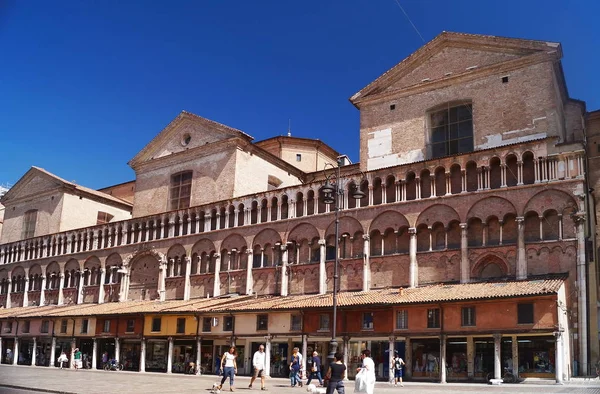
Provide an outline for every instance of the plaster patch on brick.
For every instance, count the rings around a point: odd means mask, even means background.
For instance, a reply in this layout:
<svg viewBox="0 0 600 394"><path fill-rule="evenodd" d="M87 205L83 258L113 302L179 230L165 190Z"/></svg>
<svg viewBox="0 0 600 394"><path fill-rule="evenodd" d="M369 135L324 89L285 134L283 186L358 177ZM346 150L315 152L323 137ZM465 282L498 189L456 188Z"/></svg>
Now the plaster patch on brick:
<svg viewBox="0 0 600 394"><path fill-rule="evenodd" d="M386 129L380 130L368 133L369 137L368 142L368 155L369 159L380 157L391 154L392 152L392 142L391 127Z"/></svg>
<svg viewBox="0 0 600 394"><path fill-rule="evenodd" d="M506 139L503 138L506 134L511 132L505 132L505 133L486 136L487 142L479 145L474 148L477 150L488 149L490 148L513 144L516 143L520 143L533 140L540 139L547 137L547 133L539 133L527 135L524 136Z"/></svg>
<svg viewBox="0 0 600 394"><path fill-rule="evenodd" d="M392 154L374 158L369 158L367 165L369 170L370 170L409 163L416 162L424 160L424 156L421 149L417 149L405 153L404 155Z"/></svg>

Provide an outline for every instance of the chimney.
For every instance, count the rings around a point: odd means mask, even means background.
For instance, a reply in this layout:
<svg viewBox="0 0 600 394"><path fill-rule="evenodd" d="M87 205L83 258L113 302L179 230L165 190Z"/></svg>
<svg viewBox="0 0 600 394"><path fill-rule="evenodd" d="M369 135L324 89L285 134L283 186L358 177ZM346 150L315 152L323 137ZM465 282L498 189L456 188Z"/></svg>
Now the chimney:
<svg viewBox="0 0 600 394"><path fill-rule="evenodd" d="M401 296L403 295L403 289L401 286L398 291L398 295Z"/></svg>

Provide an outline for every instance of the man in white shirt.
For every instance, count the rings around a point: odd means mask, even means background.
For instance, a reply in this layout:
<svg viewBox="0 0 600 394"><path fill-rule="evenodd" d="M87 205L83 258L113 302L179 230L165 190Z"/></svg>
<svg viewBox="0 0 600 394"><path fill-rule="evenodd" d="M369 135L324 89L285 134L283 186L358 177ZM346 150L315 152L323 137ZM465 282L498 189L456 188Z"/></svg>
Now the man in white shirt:
<svg viewBox="0 0 600 394"><path fill-rule="evenodd" d="M264 345L261 344L258 351L255 352L253 356L253 361L252 363L254 372L253 373L249 387L251 390L253 384L257 377L260 377L261 381L261 390L267 390L265 386L266 366L266 355Z"/></svg>

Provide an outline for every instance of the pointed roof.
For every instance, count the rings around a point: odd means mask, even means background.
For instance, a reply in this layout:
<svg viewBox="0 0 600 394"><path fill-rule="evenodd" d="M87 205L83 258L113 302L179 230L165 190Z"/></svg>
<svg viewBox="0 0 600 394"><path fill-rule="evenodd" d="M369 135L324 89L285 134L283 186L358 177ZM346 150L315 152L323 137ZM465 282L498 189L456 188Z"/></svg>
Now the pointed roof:
<svg viewBox="0 0 600 394"><path fill-rule="evenodd" d="M130 209L133 205L126 201L96 190L82 186L64 179L40 167L32 166L17 182L14 186L9 189L0 200L4 205L12 199L18 198L26 190L27 184L37 176L41 177L49 181L58 188L64 188L71 191L76 194L84 195L91 199L100 200L111 205L116 205Z"/></svg>
<svg viewBox="0 0 600 394"><path fill-rule="evenodd" d="M220 123L183 110L176 118L175 118L160 132L138 153L130 160L128 164L133 167L153 158L155 153L159 151L162 146L169 143L174 133L176 133L179 127L186 122L201 126L206 129L225 138L238 137L248 141L252 141L253 137L247 134L242 131Z"/></svg>
<svg viewBox="0 0 600 394"><path fill-rule="evenodd" d="M541 53L546 54L551 53L558 58L562 58L562 49L560 43L544 41L501 37L496 36L450 32L444 31L406 58L384 73L351 97L349 100L356 106L359 101L369 95L378 93L402 77L445 48L452 47L468 48L493 52L512 54L522 57Z"/></svg>

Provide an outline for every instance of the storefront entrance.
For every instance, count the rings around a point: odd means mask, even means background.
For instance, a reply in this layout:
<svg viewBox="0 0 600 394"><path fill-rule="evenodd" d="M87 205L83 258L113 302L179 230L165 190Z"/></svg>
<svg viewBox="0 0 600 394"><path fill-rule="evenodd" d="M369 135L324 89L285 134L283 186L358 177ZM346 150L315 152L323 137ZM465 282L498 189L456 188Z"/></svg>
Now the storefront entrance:
<svg viewBox="0 0 600 394"><path fill-rule="evenodd" d="M1 360L2 364L12 364L13 362L14 339L10 339L4 338L3 337L2 342L4 350L4 354L1 355Z"/></svg>
<svg viewBox="0 0 600 394"><path fill-rule="evenodd" d="M123 364L124 370L133 371L139 371L139 365L141 350L141 344L140 340L124 340L120 345L120 362Z"/></svg>
<svg viewBox="0 0 600 394"><path fill-rule="evenodd" d="M71 356L72 344L71 340L67 339L61 339L57 338L55 346L55 360L52 360L53 365L57 367L59 366L57 360L63 351L69 360L68 363L65 363L64 367L69 367L71 363Z"/></svg>
<svg viewBox="0 0 600 394"><path fill-rule="evenodd" d="M190 368L190 363L195 363L196 355L196 340L175 340L173 345L172 368L172 373L188 373Z"/></svg>
<svg viewBox="0 0 600 394"><path fill-rule="evenodd" d="M440 373L440 344L439 339L435 338L436 339L416 339L412 340L412 360L413 366L412 373L412 377L417 379L421 378L432 379L439 379Z"/></svg>
<svg viewBox="0 0 600 394"><path fill-rule="evenodd" d="M213 361L213 340L202 340L201 345L201 359L200 361L203 374L208 374L215 373L215 364Z"/></svg>
<svg viewBox="0 0 600 394"><path fill-rule="evenodd" d="M107 360L111 360L115 358L115 342L114 338L106 338L104 339L97 339L97 359L96 361L97 369L103 369L103 364L102 360L105 352L107 353Z"/></svg>
<svg viewBox="0 0 600 394"><path fill-rule="evenodd" d="M519 372L519 376L523 378L555 378L555 338L552 336L533 336L531 337L518 337Z"/></svg>
<svg viewBox="0 0 600 394"><path fill-rule="evenodd" d="M463 338L447 338L446 347L447 380L451 381L454 380L464 380L468 379L468 370L467 347L467 337Z"/></svg>
<svg viewBox="0 0 600 394"><path fill-rule="evenodd" d="M51 338L44 338L37 341L36 358L36 366L49 366L50 364L51 341Z"/></svg>
<svg viewBox="0 0 600 394"><path fill-rule="evenodd" d="M148 340L146 347L146 371L153 372L167 372L167 361L168 345L166 340Z"/></svg>
<svg viewBox="0 0 600 394"><path fill-rule="evenodd" d="M33 349L33 339L27 338L21 338L19 344L19 353L17 361L17 365L31 365L31 361Z"/></svg>

